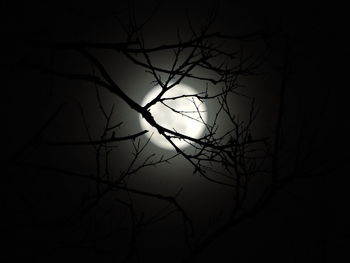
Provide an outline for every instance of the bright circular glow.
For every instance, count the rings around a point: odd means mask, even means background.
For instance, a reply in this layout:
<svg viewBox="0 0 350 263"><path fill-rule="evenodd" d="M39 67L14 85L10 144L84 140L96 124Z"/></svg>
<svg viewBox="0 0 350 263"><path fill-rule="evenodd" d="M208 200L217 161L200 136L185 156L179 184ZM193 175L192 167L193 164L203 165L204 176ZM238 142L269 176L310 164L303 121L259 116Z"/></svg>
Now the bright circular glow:
<svg viewBox="0 0 350 263"><path fill-rule="evenodd" d="M205 123L207 119L206 105L197 98L193 96L179 97L186 95L194 95L199 93L187 85L179 84L173 88L166 92L162 97L163 100L164 106L160 101L150 107L149 109L156 122L160 125L171 130L173 130L193 138L199 138L205 129ZM158 133L157 129L152 126L140 115L140 123L142 128L149 131L146 135L151 136L151 142L157 146L166 149L175 149L163 136ZM157 86L149 92L142 101L142 106L144 106L157 96L161 91L161 86ZM180 148L182 149L190 145L186 141L174 138L172 141ZM175 98L173 99L168 99L169 98Z"/></svg>

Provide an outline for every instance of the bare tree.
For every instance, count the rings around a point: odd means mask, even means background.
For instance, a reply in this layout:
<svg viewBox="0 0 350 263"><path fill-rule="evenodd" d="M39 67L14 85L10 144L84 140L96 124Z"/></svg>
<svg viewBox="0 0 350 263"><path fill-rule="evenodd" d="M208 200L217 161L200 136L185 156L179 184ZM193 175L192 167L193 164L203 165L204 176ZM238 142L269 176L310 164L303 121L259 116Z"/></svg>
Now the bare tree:
<svg viewBox="0 0 350 263"><path fill-rule="evenodd" d="M209 246L229 230L264 210L271 200L285 185L299 177L319 176L328 172L328 163L321 169L314 169L314 164L307 161L309 154L304 149L307 130L304 122L297 126L299 136L293 137L294 147L286 149L283 144L291 134L286 133L286 96L295 50L297 36L292 34L288 25L283 23L274 31L267 32L259 31L236 35L225 34L214 30L216 10L209 14L206 22L199 29L194 27L189 19L188 24L191 34L183 36L178 32L176 42L153 46L149 45L146 31L149 21L154 20L155 12L139 23L132 9L127 22L119 20L126 40L118 42L48 42L32 43L36 49L49 51L57 57L67 53L80 55L80 62L85 72L65 70L65 64L58 66L26 59L19 62L20 66L77 83L89 84L86 89L93 90L96 99L94 108L99 111L99 132L85 113L89 110L77 103L87 140L70 138L58 140L48 138L46 133L67 105L61 104L30 142L13 155L10 161L9 172L12 168L36 171L38 174L80 179L88 183L79 197L79 201L70 215L54 222L49 222L47 226L73 232L58 242L57 248L91 249L99 254L127 262L138 261L139 237L143 231L169 218L175 214L181 225L186 249L181 252L183 261L192 262ZM141 185L135 187L132 183L133 176L142 173L150 167L158 167L170 164L176 159L191 164L192 174L226 189L231 199L227 201L224 212L205 228L197 226L197 221L191 217L185 201L181 201L182 188L175 192L149 191ZM274 71L279 77L279 91L274 129L270 136L263 136L254 130L254 125L258 122L259 112L255 98L246 94L242 79L248 79L263 75L266 69ZM168 101L176 101L184 98L199 101L211 106L210 118L205 120L197 106L197 120L205 126L205 131L201 137L195 138L163 126L157 122L157 117L152 115L152 105L161 104L185 118L193 118L182 109L169 106ZM160 91L154 99L145 105L140 105L111 74L103 58L103 52L121 57L136 68L142 69L150 80L149 89L159 85ZM72 149L91 149L95 158L86 161L94 165L94 170L86 172L64 166L56 166L50 162L37 162L22 156L28 151L45 149L59 150L65 147ZM125 105L157 130L174 148L170 155L164 155L149 151L151 137L145 138L146 130L131 130L125 134L121 132L125 121L116 108L115 104L110 105L101 94L108 94ZM197 84L198 93L172 97L167 96L171 90L187 80ZM128 154L117 148L126 143L132 151L128 163L118 163L118 171L112 168L113 153ZM241 115L232 108L232 101L237 97L246 99L247 109ZM141 208L137 203L140 198L146 202L157 202L157 209ZM184 140L188 145L185 150L177 146L176 139ZM268 69L265 64L276 56L278 61ZM260 46L258 54L249 52L250 46ZM156 62L159 56L166 57L167 64ZM252 194L249 189L255 188L260 181L259 191ZM104 240L114 240L106 246ZM107 222L111 222L109 227L103 227Z"/></svg>

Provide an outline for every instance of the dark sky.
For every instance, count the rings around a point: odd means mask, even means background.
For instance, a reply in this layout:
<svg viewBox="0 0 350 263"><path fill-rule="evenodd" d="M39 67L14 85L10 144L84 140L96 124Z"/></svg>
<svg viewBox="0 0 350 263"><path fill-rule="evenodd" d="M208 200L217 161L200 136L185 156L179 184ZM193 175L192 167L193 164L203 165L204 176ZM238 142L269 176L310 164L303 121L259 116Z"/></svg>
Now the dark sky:
<svg viewBox="0 0 350 263"><path fill-rule="evenodd" d="M127 199L127 193L110 194L85 215L82 211L84 197L96 191L96 184L83 179L39 168L45 167L91 174L95 172L94 148L90 147L59 147L36 144L33 139L45 122L61 104L65 103L64 108L45 131L44 138L55 141L88 139L79 105L83 108L92 136L99 138L104 119L99 109L93 85L45 74L35 69L23 67L22 62L40 63L70 72L91 72L91 65L74 52L55 52L36 46L50 42L108 42L125 40L117 18L127 22L130 5L129 1L115 1L113 6L100 3L89 4L84 2L64 3L29 2L21 4L2 3L0 7L2 44L1 51L3 124L5 132L3 149L5 164L3 176L1 206L1 231L8 253L1 253L2 262L14 262L18 258L31 262L60 262L64 260L111 262L120 262L129 248L131 220L125 207L115 198ZM244 34L261 30L267 33L276 31L283 23L292 37L291 67L285 96L286 108L282 142L286 150L280 157L283 174L293 168L288 149L293 149L297 141L297 132L303 124L306 128L300 156L307 157L305 167L315 173L314 177L301 177L292 181L276 194L262 211L231 228L198 254L198 262L254 262L258 260L272 262L349 262L350 231L349 227L350 209L348 203L348 103L347 90L349 42L346 36L348 20L344 7L311 5L297 0L284 5L277 1L214 1L134 1L135 16L141 20L148 16L157 5L157 11L143 32L149 47L176 41L178 28L185 39L189 32L187 15L196 29L201 26L210 10L218 8L213 30L228 34ZM128 180L129 187L166 195L174 195L181 189L178 201L193 219L198 236L217 224L230 208L232 192L226 187L209 182L197 174L193 174L193 167L180 156L169 163L145 168ZM281 81L279 75L282 45L278 38L266 42L262 41L234 44L228 47L235 49L243 48L254 55L260 55L266 45L271 46L271 53L258 71L262 74L240 78L243 93L255 98L260 111L252 133L256 137L271 136L275 124L279 100L278 93ZM187 255L180 213L174 213L164 219L141 228L137 236L137 253L131 257L130 262L181 262ZM141 102L150 87L151 76L119 54L108 51L97 51L98 56L124 91L137 102ZM137 114L111 92L101 91L101 97L108 109L115 103L116 114L112 122L124 121L117 134L121 136L141 131ZM132 158L132 146L130 141L121 143L112 151L110 167L112 176L126 169ZM137 196L132 196L138 217L147 217L165 205L163 201ZM249 113L249 100L238 96L230 101L232 108L244 119ZM258 178L253 184L249 193L251 203L261 192L267 180ZM150 143L144 153L168 157L175 152L160 149ZM153 58L160 66L167 66L169 62L166 55L160 54ZM199 90L203 87L185 78L185 83ZM209 106L209 117L213 118L215 106ZM224 128L229 124L223 119L219 125Z"/></svg>

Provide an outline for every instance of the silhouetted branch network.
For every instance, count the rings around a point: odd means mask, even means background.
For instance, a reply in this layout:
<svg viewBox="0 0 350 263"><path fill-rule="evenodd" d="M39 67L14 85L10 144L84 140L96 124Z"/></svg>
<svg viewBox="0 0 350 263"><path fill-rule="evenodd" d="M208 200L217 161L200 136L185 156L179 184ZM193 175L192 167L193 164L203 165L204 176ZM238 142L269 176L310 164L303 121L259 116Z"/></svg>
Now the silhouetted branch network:
<svg viewBox="0 0 350 263"><path fill-rule="evenodd" d="M57 146L93 147L95 152L96 170L90 174L83 174L46 165L23 163L18 164L58 173L63 175L81 178L95 182L97 191L85 197L81 210L77 212L80 217L91 212L99 206L102 199L112 193L119 204L127 209L131 224L128 251L125 255L125 260L131 260L137 251L137 235L144 227L158 222L176 212L181 216L190 260L229 229L242 221L259 213L278 190L300 172L299 170L281 178L279 157L282 121L285 107L284 100L288 71L289 49L287 40L284 55L279 110L273 138L258 138L251 132L258 113L254 98L250 101L248 119L241 119L231 106L231 99L236 96L241 96L239 80L242 76L247 77L256 75L257 71L264 61L265 54L258 57L245 57L241 48L229 51L222 47L228 43L233 47L240 46L247 42L265 40L274 37L279 33L269 34L258 32L234 36L211 31L211 26L214 21L209 19L208 24L204 25L199 32L193 31L186 41L179 37L176 43L149 47L143 34L143 29L148 23L137 24L135 19L131 19L129 27L125 27L126 38L125 42L113 43L75 42L35 43L36 47L52 49L56 52L74 51L80 54L92 67L92 72L81 73L67 72L27 61L23 62L23 66L37 69L44 73L61 77L70 80L76 80L94 84L98 107L104 119L104 126L98 139L94 139L89 130L84 111L81 107L81 114L89 140L74 140L56 141L45 139L43 133L44 127L35 141L38 145ZM133 175L151 166L159 166L181 157L192 165L194 174L198 174L210 182L231 188L233 199L225 219L204 233L198 235L195 230L195 225L183 205L177 201L182 189L173 195L146 191L128 186L128 179ZM154 99L143 106L136 102L117 81L111 76L103 62L96 54L96 50L109 50L121 55L136 66L141 68L153 79L149 87L160 86L160 91ZM167 105L168 101L183 99L183 98L216 104L216 112L210 112L212 118L207 121L202 118L202 113L197 106L198 120L205 125L205 132L201 137L195 138L160 125L149 110L156 104L163 104L175 113L188 118L192 118L187 112ZM100 95L101 90L106 90L120 99L153 127L172 145L174 152L170 157L159 156L145 153L150 142L150 138L144 142L140 137L149 131L133 131L129 134L118 134L123 122L113 123L113 119L116 113L113 107L108 111ZM125 169L116 174L110 170L110 154L121 141L131 142L132 157ZM263 175L272 180L258 200L250 207L246 207L250 181L258 175ZM149 217L138 213L134 205L133 195L152 198L164 203L164 207ZM167 93L186 80L196 80L201 90L195 94L168 97ZM168 54L168 66L158 65L154 59L160 52ZM177 146L174 139L185 140L189 146L184 150ZM56 112L47 123L51 123L57 116ZM221 125L224 119L226 125Z"/></svg>

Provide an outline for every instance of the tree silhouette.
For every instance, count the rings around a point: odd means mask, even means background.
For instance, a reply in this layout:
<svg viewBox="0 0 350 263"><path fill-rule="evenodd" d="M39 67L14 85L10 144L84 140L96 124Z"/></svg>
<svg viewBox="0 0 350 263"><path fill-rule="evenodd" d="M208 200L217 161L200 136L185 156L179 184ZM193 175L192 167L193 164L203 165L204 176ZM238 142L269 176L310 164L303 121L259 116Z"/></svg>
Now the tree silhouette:
<svg viewBox="0 0 350 263"><path fill-rule="evenodd" d="M275 196L293 181L326 175L334 168L335 164L315 155L317 148L313 146L310 137L325 136L318 128L308 127L308 117L300 108L300 115L306 118L292 118L287 114L296 109L287 100L289 89L293 90L293 72L300 51L298 40L303 33L299 27L295 28L282 19L273 30L261 30L234 35L215 30L215 8L207 17L206 21L197 29L188 18L189 34L176 33L176 41L157 45L148 44L148 24L157 16L155 11L139 23L132 7L128 20L118 19L124 34L124 41L115 42L69 41L33 41L30 46L38 52L48 52L50 59L24 57L14 66L33 72L38 72L61 83L62 79L85 89L93 90L95 105L87 107L78 102L52 103L58 105L31 140L12 154L7 166L7 173L14 176L9 181L14 189L22 182L23 172L35 175L41 183L49 177L56 182L69 182L77 186L77 193L68 197L58 197L63 204L73 202L71 207L58 208L58 212L39 213L39 217L27 223L56 234L55 243L35 254L36 260L42 260L62 250L87 251L103 258L125 262L138 262L142 257L142 234L148 231L161 231L157 228L163 221L181 231L178 259L193 263L208 248L232 229L257 216L268 207ZM191 170L188 174L224 190L228 197L218 216L215 212L203 220L210 221L205 228L191 211L186 200L181 198L185 185L175 191L134 183L134 175L149 176L149 169L177 169L174 163L180 161L190 165ZM192 100L197 109L198 121L205 125L205 131L201 137L195 138L159 124L152 112L152 105L161 104L185 118L191 118L184 109L171 107L167 102L185 99ZM272 73L278 85L278 98L272 101L275 105L273 129L267 134L259 132L259 109L256 99L243 84L246 80L255 79ZM130 93L126 85L119 84L118 77L113 76L105 54L127 61L135 70L142 70L145 75L144 85L150 89L159 85L160 91L156 98L143 106ZM59 123L65 109L78 109L81 125L75 124L75 129L86 132L80 137L67 135L63 137L57 132L50 135L50 129ZM151 137L144 137L149 131L139 129L138 119L131 116L140 116L153 127L172 145L173 151L159 153L150 145ZM180 84L189 82L195 86L199 93L172 97L166 95ZM203 119L194 99L209 105L207 121ZM233 103L238 97L245 101L245 108L239 113ZM84 157L70 165L68 152L75 152ZM119 104L126 105L134 115L127 116L120 112ZM176 139L184 140L188 145L185 149L178 147ZM87 114L92 109L99 114L98 121ZM128 121L134 123L131 129L122 129ZM51 187L43 183L35 191L44 187L49 192ZM50 161L46 159L53 151L56 157ZM326 101L319 108L327 113ZM52 186L53 192L65 195L56 188ZM78 62L79 68L68 66ZM198 199L196 206L204 206ZM113 167L118 159L117 169ZM51 208L58 205L50 203ZM292 125L293 133L288 130ZM326 132L333 132L329 127ZM152 234L147 234L151 241Z"/></svg>

